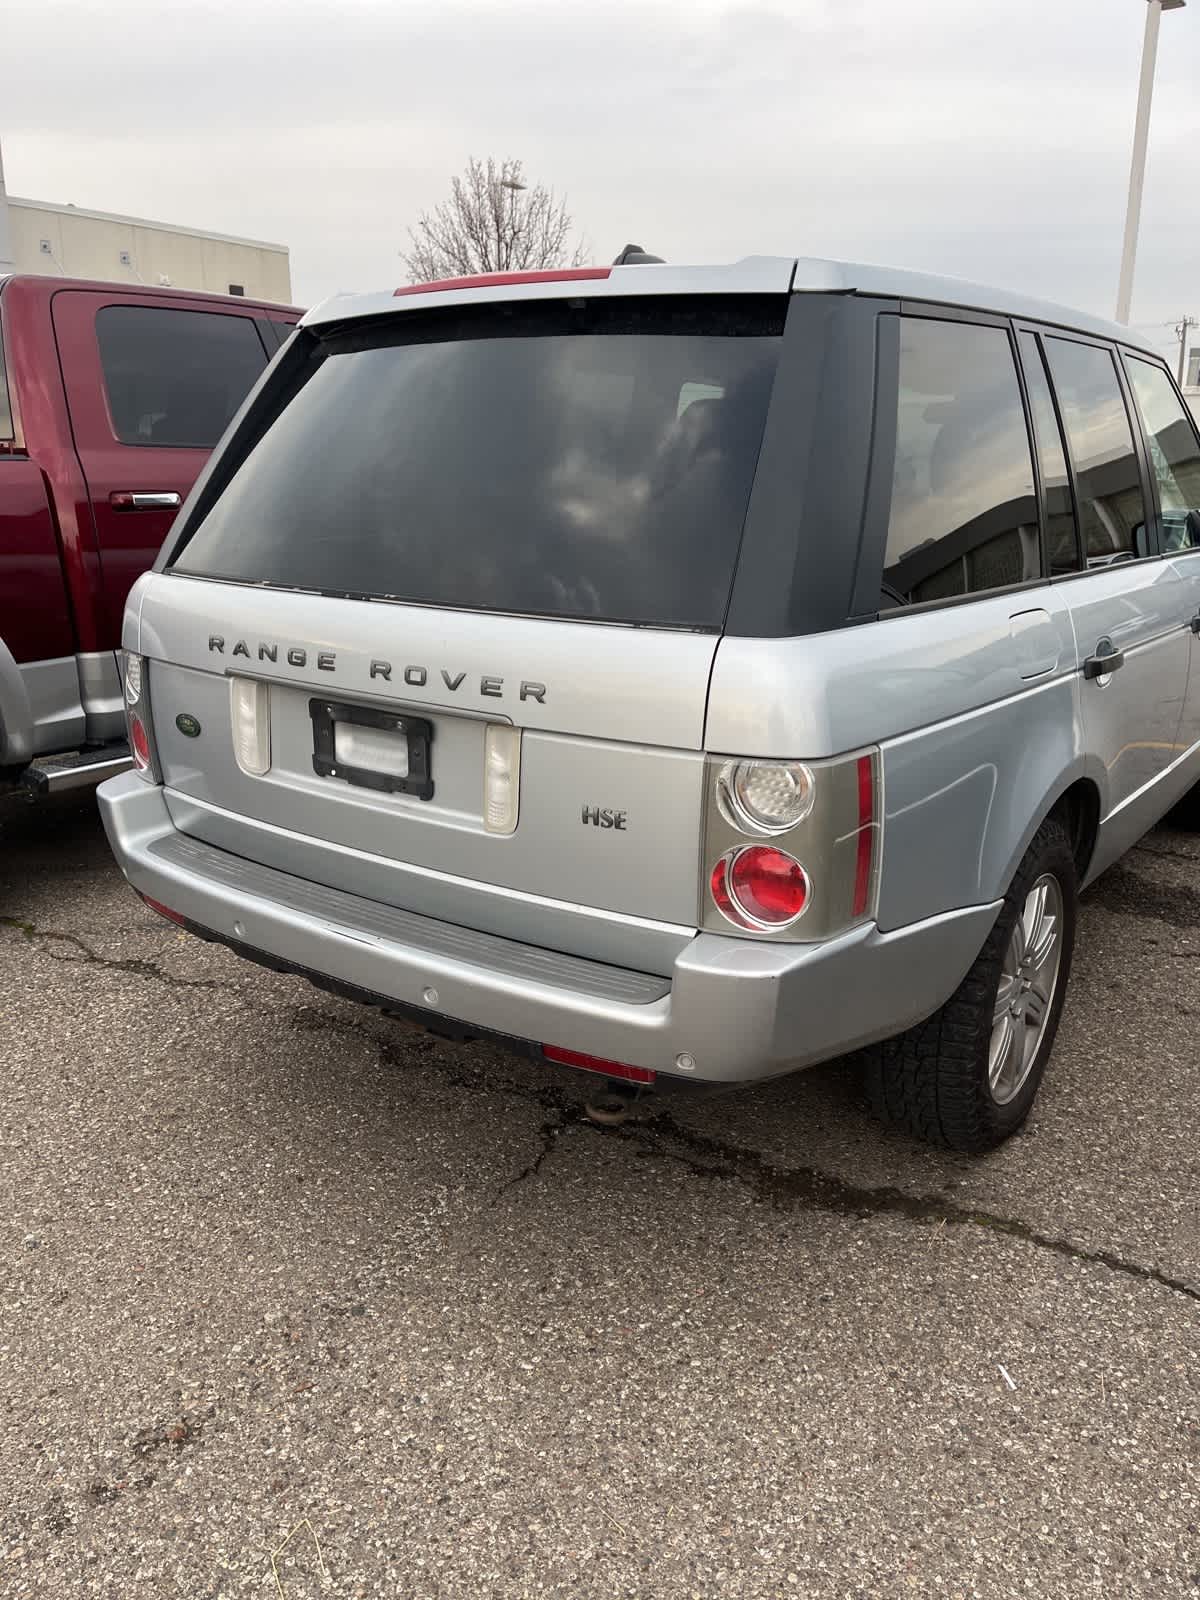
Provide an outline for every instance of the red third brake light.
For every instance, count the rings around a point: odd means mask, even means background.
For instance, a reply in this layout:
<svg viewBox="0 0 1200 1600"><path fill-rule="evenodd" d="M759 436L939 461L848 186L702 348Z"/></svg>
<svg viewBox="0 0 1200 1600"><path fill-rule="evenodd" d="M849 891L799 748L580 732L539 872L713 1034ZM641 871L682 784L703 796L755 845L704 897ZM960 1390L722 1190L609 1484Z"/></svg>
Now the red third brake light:
<svg viewBox="0 0 1200 1600"><path fill-rule="evenodd" d="M603 1075L609 1078L643 1084L655 1083L656 1071L544 1044L541 1052L547 1060Z"/></svg>
<svg viewBox="0 0 1200 1600"><path fill-rule="evenodd" d="M399 287L394 292L394 297L485 287L530 283L595 280L608 279L611 267L589 267L584 268L488 273L448 278Z"/></svg>

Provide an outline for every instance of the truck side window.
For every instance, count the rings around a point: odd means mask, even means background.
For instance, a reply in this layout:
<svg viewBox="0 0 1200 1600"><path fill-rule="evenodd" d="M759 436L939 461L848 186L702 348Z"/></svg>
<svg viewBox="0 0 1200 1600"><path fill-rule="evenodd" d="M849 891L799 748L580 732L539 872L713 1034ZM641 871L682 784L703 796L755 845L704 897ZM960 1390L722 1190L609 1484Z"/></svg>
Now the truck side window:
<svg viewBox="0 0 1200 1600"><path fill-rule="evenodd" d="M1052 336L1044 344L1075 469L1085 561L1089 569L1102 568L1120 561L1141 558L1148 553L1145 509L1132 432L1111 350Z"/></svg>
<svg viewBox="0 0 1200 1600"><path fill-rule="evenodd" d="M109 412L115 437L124 444L138 445L213 448L268 360L251 317L131 305L111 305L97 311L96 328Z"/></svg>
<svg viewBox="0 0 1200 1600"><path fill-rule="evenodd" d="M1041 577L1038 518L1029 438L1012 349L1006 331L995 326L901 317L896 450L884 572L885 592L908 603L917 603L1018 584Z"/></svg>
<svg viewBox="0 0 1200 1600"><path fill-rule="evenodd" d="M1050 575L1055 576L1080 570L1078 537L1064 447L1045 368L1036 336L1028 331L1019 335L1021 356L1032 416L1045 497L1046 523L1046 555Z"/></svg>
<svg viewBox="0 0 1200 1600"><path fill-rule="evenodd" d="M1165 372L1153 363L1127 356L1126 366L1141 419L1157 484L1162 517L1164 549L1171 552L1200 545L1200 448L1192 422Z"/></svg>

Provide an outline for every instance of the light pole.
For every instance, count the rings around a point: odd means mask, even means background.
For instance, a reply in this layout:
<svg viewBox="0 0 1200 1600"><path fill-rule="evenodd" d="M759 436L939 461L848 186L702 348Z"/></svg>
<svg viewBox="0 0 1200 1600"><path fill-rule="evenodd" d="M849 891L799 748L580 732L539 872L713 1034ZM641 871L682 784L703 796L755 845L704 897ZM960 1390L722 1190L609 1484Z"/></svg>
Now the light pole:
<svg viewBox="0 0 1200 1600"><path fill-rule="evenodd" d="M1124 236L1115 320L1126 324L1129 319L1145 169L1148 133L1154 81L1159 27L1163 10L1183 9L1187 0L1147 0L1147 11Z"/></svg>
<svg viewBox="0 0 1200 1600"><path fill-rule="evenodd" d="M502 248L499 225L497 231L497 270L503 270L512 264L509 260L500 261L501 254L510 255L515 245L516 235L515 219L517 200L517 194L527 189L527 184L518 177L500 177L499 186L508 191L510 196L508 214L509 237Z"/></svg>

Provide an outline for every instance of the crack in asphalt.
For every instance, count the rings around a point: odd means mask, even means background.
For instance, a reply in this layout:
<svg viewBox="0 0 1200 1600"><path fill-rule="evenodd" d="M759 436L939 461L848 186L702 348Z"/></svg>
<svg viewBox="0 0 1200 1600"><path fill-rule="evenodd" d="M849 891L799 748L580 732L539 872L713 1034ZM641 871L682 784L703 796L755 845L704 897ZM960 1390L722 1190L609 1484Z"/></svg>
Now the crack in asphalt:
<svg viewBox="0 0 1200 1600"><path fill-rule="evenodd" d="M40 929L33 923L17 917L2 915L0 919L0 927L7 927L19 932L28 943L56 942L67 945L78 953L73 956L50 949L45 952L52 959L65 964L94 965L111 971L149 979L170 988L222 991L240 995L248 994L247 986L217 979L191 979L172 976L152 961L141 958L115 958L102 956L78 936L70 933Z"/></svg>
<svg viewBox="0 0 1200 1600"><path fill-rule="evenodd" d="M1025 1222L980 1208L959 1205L934 1195L911 1194L894 1186L860 1186L816 1168L780 1168L758 1153L682 1128L669 1113L659 1112L642 1123L615 1130L628 1139L649 1133L651 1150L686 1166L695 1176L739 1183L779 1210L817 1209L845 1216L897 1215L919 1224L968 1226L1012 1237L1067 1259L1103 1266L1115 1272L1155 1284L1200 1303L1200 1287L1109 1251L1085 1247L1060 1236L1047 1234ZM669 1148L671 1140L682 1148L678 1151Z"/></svg>
<svg viewBox="0 0 1200 1600"><path fill-rule="evenodd" d="M574 1117L568 1117L565 1113L559 1113L543 1122L539 1128L540 1147L534 1159L501 1186L492 1203L494 1207L512 1189L537 1177L546 1161L557 1146L559 1137L569 1125L583 1121L583 1115L580 1109Z"/></svg>
<svg viewBox="0 0 1200 1600"><path fill-rule="evenodd" d="M861 1186L817 1168L776 1166L759 1153L691 1130L648 1100L647 1113L617 1127L600 1127L589 1120L581 1102L555 1088L522 1084L510 1078L462 1070L436 1054L433 1061L444 1083L470 1091L486 1089L510 1094L553 1113L538 1129L542 1142L538 1155L500 1188L493 1205L512 1189L536 1177L567 1126L578 1126L600 1137L610 1137L641 1145L645 1151L684 1166L694 1177L738 1184L777 1210L819 1210L838 1215L866 1218L878 1215L899 1215L919 1225L963 1226L1010 1237L1065 1259L1107 1268L1115 1273L1154 1284L1200 1304L1200 1286L1110 1251L1090 1248L1039 1230L1031 1224L978 1207L959 1205L933 1194L911 1194L892 1185ZM391 1042L346 1019L333 1019L337 1026L373 1042L382 1063L402 1071L407 1064Z"/></svg>
<svg viewBox="0 0 1200 1600"><path fill-rule="evenodd" d="M893 1185L863 1186L813 1167L778 1167L760 1153L683 1127L670 1113L646 1101L646 1111L630 1122L604 1129L588 1120L583 1102L559 1088L524 1084L486 1069L476 1072L450 1058L451 1043L414 1029L414 1040L429 1041L434 1047L423 1053L445 1085L476 1093L481 1089L510 1094L549 1113L538 1129L539 1147L534 1157L500 1187L492 1202L493 1207L511 1190L536 1178L567 1128L574 1127L640 1145L644 1152L680 1164L695 1178L735 1183L777 1210L819 1210L846 1217L901 1216L919 1225L965 1226L1010 1237L1065 1259L1101 1266L1126 1277L1152 1283L1200 1304L1200 1287L1112 1251L1090 1248L1042 1231L1031 1224L977 1207L962 1206L935 1195L909 1193ZM0 915L0 926L12 927L30 941L53 940L69 944L79 955L53 957L64 962L80 961L176 987L226 991L246 998L248 988L214 979L176 979L142 958L102 958L76 935L37 929L32 923ZM288 1007L295 1026L311 1032L330 1031L358 1037L376 1051L381 1064L402 1071L411 1068L394 1040L383 1037L363 1023L294 1004Z"/></svg>
<svg viewBox="0 0 1200 1600"><path fill-rule="evenodd" d="M1109 868L1087 893L1084 903L1141 919L1157 919L1177 928L1193 930L1200 926L1200 907L1193 889L1159 883L1118 864Z"/></svg>

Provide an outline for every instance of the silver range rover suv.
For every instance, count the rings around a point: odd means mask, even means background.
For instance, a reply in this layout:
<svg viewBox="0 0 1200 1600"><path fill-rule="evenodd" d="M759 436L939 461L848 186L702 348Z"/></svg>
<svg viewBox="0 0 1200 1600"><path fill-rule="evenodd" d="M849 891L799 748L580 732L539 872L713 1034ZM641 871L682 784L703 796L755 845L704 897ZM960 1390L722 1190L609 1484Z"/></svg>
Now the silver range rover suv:
<svg viewBox="0 0 1200 1600"><path fill-rule="evenodd" d="M1050 1055L1070 972L1079 892L1170 808L1194 806L1200 756L1200 439L1167 368L1124 327L960 282L817 260L752 258L724 268L635 265L452 281L332 300L307 315L232 424L124 617L125 695L136 767L99 791L107 836L130 883L156 910L244 955L463 1036L494 1036L618 1081L750 1082L859 1050L879 1113L925 1138L970 1151L995 1145L1026 1117Z"/></svg>

